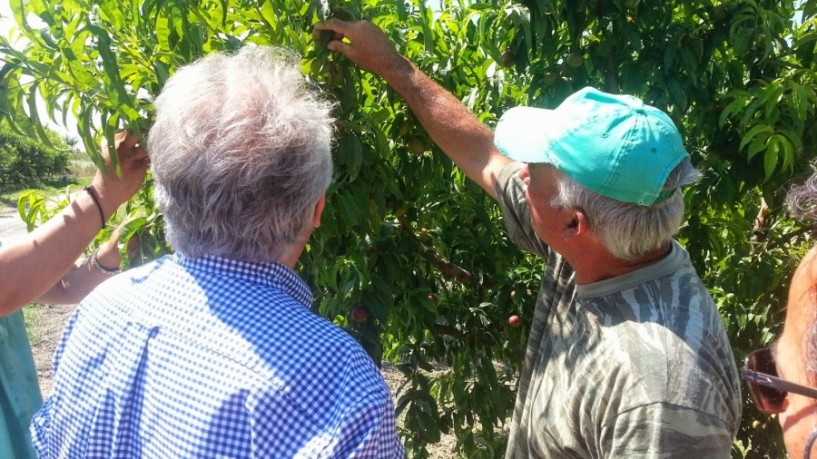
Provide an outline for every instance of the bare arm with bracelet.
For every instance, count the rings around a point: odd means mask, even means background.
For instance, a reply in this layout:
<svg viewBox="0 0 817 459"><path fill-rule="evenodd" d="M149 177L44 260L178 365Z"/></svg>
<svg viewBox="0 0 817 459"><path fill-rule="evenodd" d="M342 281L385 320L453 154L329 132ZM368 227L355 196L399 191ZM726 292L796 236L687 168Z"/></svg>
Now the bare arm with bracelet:
<svg viewBox="0 0 817 459"><path fill-rule="evenodd" d="M78 303L98 285L110 277L120 272L121 258L118 242L120 228L117 228L106 242L84 260L78 262L55 284L36 300L42 303L55 304L73 304ZM132 255L138 247L140 242L137 237L133 237L128 241L127 252Z"/></svg>
<svg viewBox="0 0 817 459"><path fill-rule="evenodd" d="M98 171L86 192L80 193L75 200L58 214L18 243L0 248L0 316L8 315L30 302L44 296L43 300L56 303L72 303L81 299L80 293L89 291L107 277L101 273L90 270L77 269L75 262L107 221L125 201L138 191L144 179L148 165L147 151L139 144L139 137L131 133L121 132L115 136L117 154L122 177L117 175L109 161L106 173ZM97 261L101 266L103 253L110 269L118 268L118 254L115 241L109 242L97 255ZM77 290L67 290L61 280L70 273L69 280Z"/></svg>

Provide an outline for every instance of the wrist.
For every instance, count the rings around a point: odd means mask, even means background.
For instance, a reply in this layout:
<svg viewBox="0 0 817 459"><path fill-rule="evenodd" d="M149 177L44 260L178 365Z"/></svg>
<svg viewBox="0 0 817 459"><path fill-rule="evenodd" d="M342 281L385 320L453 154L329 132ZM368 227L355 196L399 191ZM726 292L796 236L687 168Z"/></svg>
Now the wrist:
<svg viewBox="0 0 817 459"><path fill-rule="evenodd" d="M87 188L92 188L102 210L103 217L106 222L114 215L119 207L127 198L123 199L119 198L116 192L105 186L104 180L94 180L92 184Z"/></svg>
<svg viewBox="0 0 817 459"><path fill-rule="evenodd" d="M396 52L388 65L383 66L380 76L388 83L393 86L398 83L403 79L411 78L413 72L418 69L412 62L402 55Z"/></svg>
<svg viewBox="0 0 817 459"><path fill-rule="evenodd" d="M101 204L100 198L97 192L92 185L84 188L84 190L90 198L94 204L95 209L99 215L100 221L101 222L100 229L105 228L107 219L106 214Z"/></svg>
<svg viewBox="0 0 817 459"><path fill-rule="evenodd" d="M120 273L120 257L117 249L114 245L114 249L104 250L102 246L91 254L91 264L95 271L107 275L114 275Z"/></svg>

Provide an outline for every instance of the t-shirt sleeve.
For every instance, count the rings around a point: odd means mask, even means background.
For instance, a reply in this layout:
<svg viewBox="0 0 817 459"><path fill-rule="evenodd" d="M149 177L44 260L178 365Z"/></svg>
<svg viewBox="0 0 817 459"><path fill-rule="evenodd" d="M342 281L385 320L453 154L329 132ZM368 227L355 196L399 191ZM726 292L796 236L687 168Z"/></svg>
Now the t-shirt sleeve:
<svg viewBox="0 0 817 459"><path fill-rule="evenodd" d="M666 403L653 403L632 409L618 415L607 425L603 427L594 457L612 458L633 457L678 458L730 458L732 434L728 426L716 417L696 410Z"/></svg>
<svg viewBox="0 0 817 459"><path fill-rule="evenodd" d="M517 162L511 162L499 174L496 187L498 202L502 211L509 236L514 243L522 250L536 254L543 257L547 255L548 247L540 240L531 227L530 213L526 198L526 186L517 175L524 164Z"/></svg>

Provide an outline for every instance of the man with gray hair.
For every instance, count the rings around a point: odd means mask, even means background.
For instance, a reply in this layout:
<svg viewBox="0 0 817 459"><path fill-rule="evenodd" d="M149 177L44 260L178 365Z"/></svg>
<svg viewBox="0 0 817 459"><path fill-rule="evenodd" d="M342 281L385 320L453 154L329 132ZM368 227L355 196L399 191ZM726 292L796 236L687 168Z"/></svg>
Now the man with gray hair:
<svg viewBox="0 0 817 459"><path fill-rule="evenodd" d="M745 358L742 373L759 413L778 416L788 457L809 459L817 456L817 357L817 246L813 246L800 262L790 282L783 329L779 337L768 345L749 353ZM803 220L814 228L817 223L817 172L813 172L803 184L792 187L787 197L789 211L792 216Z"/></svg>
<svg viewBox="0 0 817 459"><path fill-rule="evenodd" d="M382 77L402 96L434 140L470 179L499 201L511 238L519 247L543 258L546 266L535 310L519 384L506 458L541 458L728 457L742 415L739 380L734 359L717 309L690 262L687 252L672 238L682 224L684 205L679 189L697 177L676 127L667 115L637 99L586 88L570 96L555 111L517 106L501 116L494 134L458 100L399 54L380 29L366 21L348 22L332 19L315 26L315 30L335 33L328 49L341 53L361 67Z"/></svg>
<svg viewBox="0 0 817 459"><path fill-rule="evenodd" d="M296 57L283 49L247 46L235 55L213 54L175 72L155 101L156 118L148 137L157 205L164 214L168 239L176 253L114 277L88 296L71 318L58 345L54 361L54 391L32 421L33 444L41 458L298 457L401 458L405 453L397 436L391 395L375 364L347 333L310 311L312 296L307 286L292 270L320 219L332 173L330 147L332 132L331 106L306 86Z"/></svg>

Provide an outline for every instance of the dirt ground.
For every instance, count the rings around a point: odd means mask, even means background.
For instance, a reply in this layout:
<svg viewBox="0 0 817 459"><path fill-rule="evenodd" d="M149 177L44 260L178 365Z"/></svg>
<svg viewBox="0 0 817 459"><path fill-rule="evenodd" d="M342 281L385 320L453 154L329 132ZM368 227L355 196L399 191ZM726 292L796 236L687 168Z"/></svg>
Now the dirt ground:
<svg viewBox="0 0 817 459"><path fill-rule="evenodd" d="M51 362L59 336L75 305L29 305L28 308L36 308L36 314L32 314L35 318L34 323L29 325L29 335L41 390L44 396L51 393L53 386L51 370Z"/></svg>

